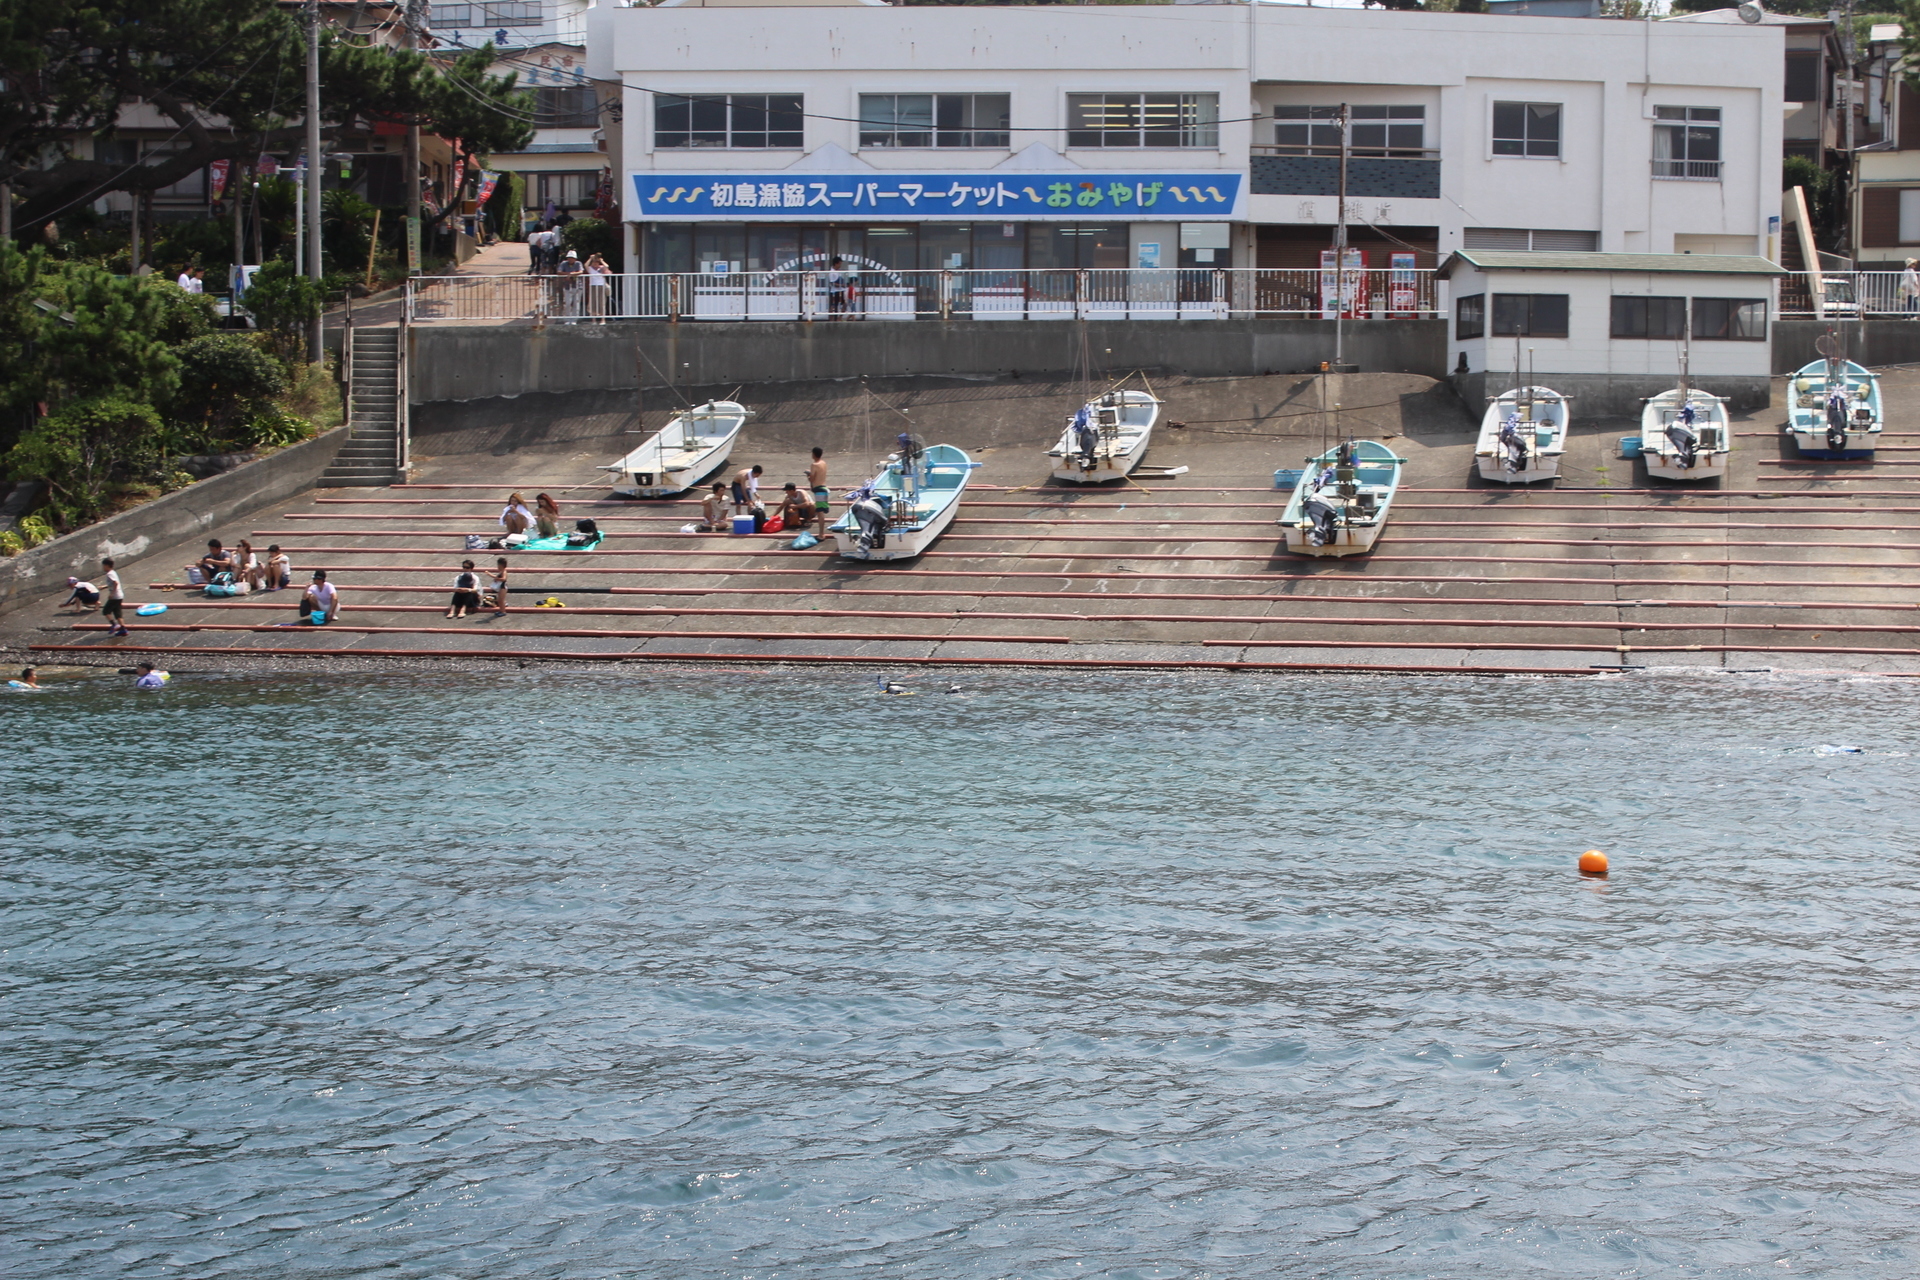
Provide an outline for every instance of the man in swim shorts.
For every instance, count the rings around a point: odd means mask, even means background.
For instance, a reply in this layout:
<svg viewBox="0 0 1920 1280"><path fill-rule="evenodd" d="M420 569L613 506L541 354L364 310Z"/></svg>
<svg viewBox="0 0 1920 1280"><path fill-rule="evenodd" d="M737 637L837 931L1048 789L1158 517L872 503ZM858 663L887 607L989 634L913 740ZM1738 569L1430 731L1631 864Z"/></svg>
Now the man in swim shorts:
<svg viewBox="0 0 1920 1280"><path fill-rule="evenodd" d="M815 512L816 536L825 540L830 502L827 469L823 449L817 446L812 449L807 474L807 482L811 490Z"/></svg>

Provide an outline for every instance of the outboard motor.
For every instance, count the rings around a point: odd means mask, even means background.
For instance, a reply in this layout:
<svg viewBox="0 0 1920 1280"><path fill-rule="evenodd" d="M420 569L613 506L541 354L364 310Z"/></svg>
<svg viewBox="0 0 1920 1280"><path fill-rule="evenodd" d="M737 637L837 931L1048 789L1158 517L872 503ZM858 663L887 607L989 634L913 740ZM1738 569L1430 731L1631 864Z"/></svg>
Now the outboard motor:
<svg viewBox="0 0 1920 1280"><path fill-rule="evenodd" d="M1683 469L1689 469L1694 466L1697 454L1698 440L1694 433L1678 420L1665 429L1664 435L1674 446L1678 452L1679 465Z"/></svg>
<svg viewBox="0 0 1920 1280"><path fill-rule="evenodd" d="M1336 532L1336 511L1331 505L1317 499L1311 498L1304 503L1303 514L1311 525L1308 534L1308 544L1317 547L1327 545L1335 540Z"/></svg>
<svg viewBox="0 0 1920 1280"><path fill-rule="evenodd" d="M1505 470L1515 474L1524 468L1526 453L1526 444L1519 430L1520 422L1517 414L1511 414L1503 421L1498 438L1507 455L1504 465Z"/></svg>
<svg viewBox="0 0 1920 1280"><path fill-rule="evenodd" d="M1089 467L1095 464L1098 433L1093 424L1089 407L1083 404L1071 422L1074 445L1081 454Z"/></svg>
<svg viewBox="0 0 1920 1280"><path fill-rule="evenodd" d="M859 529L855 542L857 546L865 550L882 549L886 544L886 535L889 524L889 511L884 501L876 497L869 497L854 503L850 509Z"/></svg>
<svg viewBox="0 0 1920 1280"><path fill-rule="evenodd" d="M1843 391L1832 389L1827 395L1825 405L1827 423L1826 436L1827 447L1831 450L1844 450L1847 443L1847 399Z"/></svg>

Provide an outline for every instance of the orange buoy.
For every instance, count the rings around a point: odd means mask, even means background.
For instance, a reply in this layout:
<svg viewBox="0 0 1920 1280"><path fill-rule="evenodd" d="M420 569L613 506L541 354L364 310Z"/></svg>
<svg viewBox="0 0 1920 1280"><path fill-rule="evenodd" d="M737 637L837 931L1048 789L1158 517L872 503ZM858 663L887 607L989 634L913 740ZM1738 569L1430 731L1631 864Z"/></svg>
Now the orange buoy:
<svg viewBox="0 0 1920 1280"><path fill-rule="evenodd" d="M1609 869L1608 857L1601 850L1589 849L1581 854L1578 860L1578 869L1584 875L1602 877L1607 876Z"/></svg>

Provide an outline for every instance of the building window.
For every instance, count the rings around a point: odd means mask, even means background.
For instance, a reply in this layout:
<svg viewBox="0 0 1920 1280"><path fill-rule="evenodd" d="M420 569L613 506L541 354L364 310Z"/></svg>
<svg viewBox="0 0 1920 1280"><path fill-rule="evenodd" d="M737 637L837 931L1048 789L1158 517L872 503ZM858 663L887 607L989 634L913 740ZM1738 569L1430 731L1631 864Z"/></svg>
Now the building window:
<svg viewBox="0 0 1920 1280"><path fill-rule="evenodd" d="M803 99L801 95L738 94L686 96L655 93L655 149L714 148L753 149L800 149L803 145Z"/></svg>
<svg viewBox="0 0 1920 1280"><path fill-rule="evenodd" d="M534 89L535 99L534 115L539 127L568 128L596 128L599 124L598 96L592 86L570 86L566 87L542 87Z"/></svg>
<svg viewBox="0 0 1920 1280"><path fill-rule="evenodd" d="M1462 248L1468 250L1559 252L1589 252L1598 250L1598 232L1548 229L1482 228L1464 228L1462 234Z"/></svg>
<svg viewBox="0 0 1920 1280"><path fill-rule="evenodd" d="M536 0L496 0L489 3L433 4L430 14L430 25L434 28L480 27L485 29L539 26L542 20L540 3Z"/></svg>
<svg viewBox="0 0 1920 1280"><path fill-rule="evenodd" d="M592 207L595 203L599 182L599 174L592 171L527 174L533 207L542 212L550 205L557 210Z"/></svg>
<svg viewBox="0 0 1920 1280"><path fill-rule="evenodd" d="M1898 244L1920 244L1920 189L1907 188L1898 190Z"/></svg>
<svg viewBox="0 0 1920 1280"><path fill-rule="evenodd" d="M1821 96L1819 89L1821 62L1821 54L1817 51L1788 51L1785 55L1785 67L1783 101L1791 103L1808 103L1820 101Z"/></svg>
<svg viewBox="0 0 1920 1280"><path fill-rule="evenodd" d="M861 94L859 111L861 148L1005 148L1009 147L1010 95L1003 94Z"/></svg>
<svg viewBox="0 0 1920 1280"><path fill-rule="evenodd" d="M1485 332L1485 293L1459 297L1456 302L1455 340L1463 340L1483 337Z"/></svg>
<svg viewBox="0 0 1920 1280"><path fill-rule="evenodd" d="M1648 297L1614 296L1611 302L1611 337L1618 338L1659 339L1678 339L1684 337L1686 300L1680 297Z"/></svg>
<svg viewBox="0 0 1920 1280"><path fill-rule="evenodd" d="M1374 155L1422 154L1424 147L1424 106L1363 106L1350 106L1350 143L1353 154ZM1280 154L1306 155L1330 152L1337 153L1341 143L1337 106L1279 106L1271 110L1275 123L1275 140Z"/></svg>
<svg viewBox="0 0 1920 1280"><path fill-rule="evenodd" d="M1173 94L1116 94L1068 94L1068 146L1074 148L1117 147L1218 147L1218 95L1213 93Z"/></svg>
<svg viewBox="0 0 1920 1280"><path fill-rule="evenodd" d="M1657 106L1654 133L1653 173L1655 177L1718 181L1720 175L1721 108Z"/></svg>
<svg viewBox="0 0 1920 1280"><path fill-rule="evenodd" d="M1497 102L1493 104L1492 153L1497 156L1519 156L1541 158L1556 158L1560 156L1561 120L1562 107L1558 104Z"/></svg>
<svg viewBox="0 0 1920 1280"><path fill-rule="evenodd" d="M1766 337L1767 304L1766 300L1695 298L1692 302L1692 337L1707 340L1764 341Z"/></svg>
<svg viewBox="0 0 1920 1280"><path fill-rule="evenodd" d="M1537 295L1495 294L1492 298L1492 334L1496 336L1566 337L1568 333L1569 295Z"/></svg>

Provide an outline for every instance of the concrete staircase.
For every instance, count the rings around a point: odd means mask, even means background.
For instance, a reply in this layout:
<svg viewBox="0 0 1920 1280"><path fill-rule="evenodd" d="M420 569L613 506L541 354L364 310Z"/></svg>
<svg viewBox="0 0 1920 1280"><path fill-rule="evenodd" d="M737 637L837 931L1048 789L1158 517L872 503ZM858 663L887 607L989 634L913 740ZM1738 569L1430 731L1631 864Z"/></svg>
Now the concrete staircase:
<svg viewBox="0 0 1920 1280"><path fill-rule="evenodd" d="M349 438L317 482L318 487L383 486L405 479L397 466L399 418L399 327L351 329L351 379L348 391Z"/></svg>

